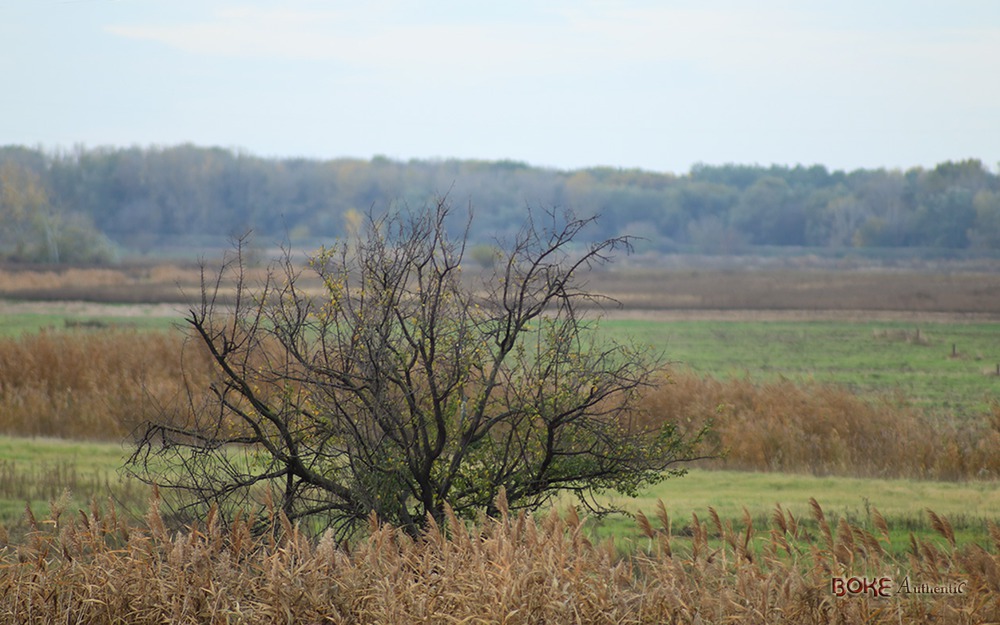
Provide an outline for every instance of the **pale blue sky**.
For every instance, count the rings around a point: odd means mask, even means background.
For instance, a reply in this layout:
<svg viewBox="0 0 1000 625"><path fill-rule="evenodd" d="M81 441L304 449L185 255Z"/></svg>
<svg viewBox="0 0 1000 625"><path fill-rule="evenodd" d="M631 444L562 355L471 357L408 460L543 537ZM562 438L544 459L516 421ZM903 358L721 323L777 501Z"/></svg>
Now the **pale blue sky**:
<svg viewBox="0 0 1000 625"><path fill-rule="evenodd" d="M515 159L560 168L606 165L685 173L693 163L823 164L833 169L929 166L948 159L979 158L994 170L1000 162L1000 2L995 0L699 1L363 1L69 0L0 0L0 142L57 148L192 143L242 149L268 156Z"/></svg>

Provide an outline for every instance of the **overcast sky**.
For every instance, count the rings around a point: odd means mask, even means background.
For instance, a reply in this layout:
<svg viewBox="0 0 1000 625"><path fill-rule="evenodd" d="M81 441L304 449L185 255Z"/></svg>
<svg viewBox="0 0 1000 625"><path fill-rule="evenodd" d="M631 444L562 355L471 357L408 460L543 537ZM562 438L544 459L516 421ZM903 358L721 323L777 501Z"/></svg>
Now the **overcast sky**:
<svg viewBox="0 0 1000 625"><path fill-rule="evenodd" d="M26 0L0 0L0 143L57 148L192 143L242 149L262 156L514 159L564 169L602 165L684 173L694 164L822 164L832 169L929 166L948 159L980 158L994 171L1000 161L1000 0L676 1L404 1Z"/></svg>

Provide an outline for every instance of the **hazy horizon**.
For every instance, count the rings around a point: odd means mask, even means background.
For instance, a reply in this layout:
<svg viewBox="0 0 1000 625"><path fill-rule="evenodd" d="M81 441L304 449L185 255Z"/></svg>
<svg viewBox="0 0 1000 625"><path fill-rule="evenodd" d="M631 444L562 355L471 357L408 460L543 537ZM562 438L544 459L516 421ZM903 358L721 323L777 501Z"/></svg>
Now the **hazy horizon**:
<svg viewBox="0 0 1000 625"><path fill-rule="evenodd" d="M5 77L4 115L0 119L0 143L48 148L193 144L243 150L262 157L436 159L512 160L564 170L603 165L684 174L695 164L822 165L831 170L927 168L948 160L978 159L994 170L1000 161L1000 83L994 79L1000 54L1000 3L983 0L817 4L769 0L751 5L733 2L577 2L487 4L438 1L416 5L390 0L355 5L342 2L103 0L48 1L0 0L0 65Z"/></svg>

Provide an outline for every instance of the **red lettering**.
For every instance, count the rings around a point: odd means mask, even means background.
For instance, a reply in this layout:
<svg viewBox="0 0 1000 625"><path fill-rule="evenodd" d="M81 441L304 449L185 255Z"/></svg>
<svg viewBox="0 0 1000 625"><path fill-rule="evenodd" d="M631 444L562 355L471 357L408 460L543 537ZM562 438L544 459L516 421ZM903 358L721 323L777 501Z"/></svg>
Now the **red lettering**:
<svg viewBox="0 0 1000 625"><path fill-rule="evenodd" d="M835 596L840 597L847 595L858 595L869 593L875 598L891 596L892 582L892 578L886 577L873 578L851 577L847 578L839 577L831 578L831 591Z"/></svg>
<svg viewBox="0 0 1000 625"><path fill-rule="evenodd" d="M844 585L844 579L842 578L835 577L831 579L831 590L835 596L840 597L844 596L846 592Z"/></svg>
<svg viewBox="0 0 1000 625"><path fill-rule="evenodd" d="M893 583L891 578L887 577L882 577L884 578L879 578L878 583L879 581L877 593L872 596L879 597L889 597L892 595L891 591Z"/></svg>

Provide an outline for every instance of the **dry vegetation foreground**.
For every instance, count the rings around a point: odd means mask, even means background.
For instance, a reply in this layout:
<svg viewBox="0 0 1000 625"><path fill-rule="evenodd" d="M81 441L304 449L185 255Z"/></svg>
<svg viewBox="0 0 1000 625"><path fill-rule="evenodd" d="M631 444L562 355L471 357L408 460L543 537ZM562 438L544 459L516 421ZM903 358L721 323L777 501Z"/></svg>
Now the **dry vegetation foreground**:
<svg viewBox="0 0 1000 625"><path fill-rule="evenodd" d="M684 522L685 537L671 533L681 525L660 508L653 523L638 514L639 542L632 545L594 544L575 512L540 520L506 516L467 527L455 521L416 540L374 522L369 536L349 546L309 538L275 515L270 535L252 536L245 523L226 528L211 519L179 532L168 531L154 505L144 524L128 524L110 509L79 512L57 499L49 519L26 515L27 534L10 545L0 527L0 622L190 623L481 623L1000 623L1000 530L990 524L991 544L957 546L949 519L929 515L940 541L912 538L903 557L877 514L868 526L826 520L818 503L807 520L776 508L768 528L719 521L713 510ZM992 480L1000 474L1000 403L980 420L933 420L904 403L862 399L838 386L786 381L719 380L672 370L669 382L647 392L643 406L651 415L683 415L682 427L697 429L712 420L716 445L730 452L713 467L862 476ZM85 332L46 332L0 339L0 431L13 435L120 440L151 415L187 420L187 392L205 388L214 375L207 355L178 334L103 328ZM673 271L628 270L594 275L590 287L623 301L622 315L681 318L832 318L970 320L1000 320L1000 273ZM114 317L134 313L177 317L188 297L197 295L197 268L174 266L113 269L0 270L0 312L50 312L54 306L70 306L74 316L103 317L114 302ZM892 596L834 592L834 580L892 578Z"/></svg>
<svg viewBox="0 0 1000 625"><path fill-rule="evenodd" d="M508 514L501 494L499 518L466 526L449 513L447 527L432 526L418 539L373 521L366 538L348 547L325 537L316 543L282 517L271 514L272 532L256 539L244 522L225 529L210 515L203 525L175 535L166 529L154 503L143 527L129 526L97 509L73 515L56 502L50 519L32 522L35 529L21 545L0 550L0 616L5 622L114 624L205 623L520 623L697 624L740 622L749 624L916 623L982 624L1000 621L1000 558L979 546L956 548L949 520L929 512L943 544L911 538L910 551L901 561L887 556L888 532L876 510L874 533L844 521L829 523L820 505L813 500L811 523L817 534L805 548L806 523L777 507L769 529L755 529L749 518L737 528L708 511L708 523L693 518L690 540L675 546L671 520L661 502L652 523L641 513L636 520L644 536L629 555L623 557L614 543L592 544L574 510L562 517L554 511L543 521ZM994 549L1000 547L1000 529L990 526Z"/></svg>

